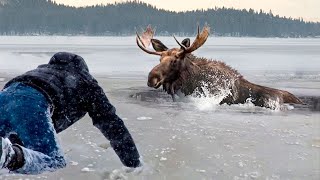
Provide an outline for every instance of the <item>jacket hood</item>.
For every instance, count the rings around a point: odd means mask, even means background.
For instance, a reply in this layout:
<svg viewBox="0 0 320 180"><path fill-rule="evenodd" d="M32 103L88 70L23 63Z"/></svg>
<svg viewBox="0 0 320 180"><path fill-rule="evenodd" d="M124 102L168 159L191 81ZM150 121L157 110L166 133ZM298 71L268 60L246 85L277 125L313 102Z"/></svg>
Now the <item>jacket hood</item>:
<svg viewBox="0 0 320 180"><path fill-rule="evenodd" d="M84 70L88 72L89 72L88 66L87 65L83 58L80 56L72 53L66 52L59 52L55 54L54 54L52 58L50 60L48 64L52 65L56 65L67 66L74 69L82 71Z"/></svg>

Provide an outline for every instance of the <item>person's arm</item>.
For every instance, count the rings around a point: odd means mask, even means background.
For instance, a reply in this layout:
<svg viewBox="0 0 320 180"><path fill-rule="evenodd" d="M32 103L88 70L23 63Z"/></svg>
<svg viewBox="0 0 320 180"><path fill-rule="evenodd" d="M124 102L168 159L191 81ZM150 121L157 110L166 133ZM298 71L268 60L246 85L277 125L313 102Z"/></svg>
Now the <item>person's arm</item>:
<svg viewBox="0 0 320 180"><path fill-rule="evenodd" d="M110 143L113 148L123 164L128 167L138 167L140 164L139 158L139 154L134 142L128 130L125 126L123 122L116 114L116 110L114 106L110 103L105 94L103 90L98 84L97 82L93 82L88 89L88 112L93 121L94 126L98 128L107 139L110 140Z"/></svg>

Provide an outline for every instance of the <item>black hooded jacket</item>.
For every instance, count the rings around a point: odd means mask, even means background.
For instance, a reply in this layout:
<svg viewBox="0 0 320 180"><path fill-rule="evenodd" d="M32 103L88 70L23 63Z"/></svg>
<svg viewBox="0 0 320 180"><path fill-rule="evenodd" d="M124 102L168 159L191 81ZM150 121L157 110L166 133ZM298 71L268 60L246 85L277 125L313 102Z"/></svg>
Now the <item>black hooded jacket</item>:
<svg viewBox="0 0 320 180"><path fill-rule="evenodd" d="M94 124L103 134L110 141L111 145L125 166L132 167L136 167L140 164L138 151L130 134L121 119L116 114L116 109L110 103L101 87L99 86L97 81L90 75L88 67L82 57L71 53L61 52L54 55L50 60L48 64L40 65L35 69L13 79L6 84L4 88L8 87L11 83L20 82L31 86L40 91L45 95L52 106L52 118L55 129L58 133L64 130L83 117L88 112Z"/></svg>

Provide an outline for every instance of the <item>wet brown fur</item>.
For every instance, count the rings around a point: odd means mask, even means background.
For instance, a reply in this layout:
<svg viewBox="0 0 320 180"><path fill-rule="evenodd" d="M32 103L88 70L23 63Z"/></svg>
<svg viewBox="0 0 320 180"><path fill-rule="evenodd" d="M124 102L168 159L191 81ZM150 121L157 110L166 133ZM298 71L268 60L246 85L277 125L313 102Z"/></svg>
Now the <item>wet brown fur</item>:
<svg viewBox="0 0 320 180"><path fill-rule="evenodd" d="M280 104L285 103L301 104L302 102L296 97L292 94L286 91L276 89L258 85L250 82L243 78L243 76L234 69L224 63L224 62L212 60L208 60L204 58L200 58L196 57L189 53L184 59L184 66L179 73L179 78L174 81L164 83L164 89L169 93L169 87L173 88L175 93L180 89L185 95L189 95L193 93L198 89L202 89L198 87L204 84L199 84L200 81L209 83L213 81L215 85L219 84L221 86L218 88L226 88L230 89L231 94L224 98L221 103L232 104L245 103L249 97L256 106L266 107L270 107L268 102L271 100L278 101ZM214 94L217 89L209 86L209 91ZM200 94L202 92L196 91Z"/></svg>

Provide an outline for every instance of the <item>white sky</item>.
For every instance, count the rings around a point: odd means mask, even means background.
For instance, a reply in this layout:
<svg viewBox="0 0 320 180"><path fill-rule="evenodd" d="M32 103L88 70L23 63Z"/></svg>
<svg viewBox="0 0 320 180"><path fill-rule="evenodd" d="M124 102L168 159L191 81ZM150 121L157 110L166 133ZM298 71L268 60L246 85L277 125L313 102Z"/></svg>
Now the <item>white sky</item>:
<svg viewBox="0 0 320 180"><path fill-rule="evenodd" d="M257 10L262 9L267 12L271 9L274 14L278 14L281 16L290 16L295 18L302 17L306 20L315 21L320 21L320 0L139 0L145 2L167 10L181 11L205 8L222 7L222 6L229 7L233 7L239 9L247 8L246 9L251 8ZM73 6L85 6L99 4L104 4L118 2L124 2L127 0L54 0L58 3L61 3Z"/></svg>

